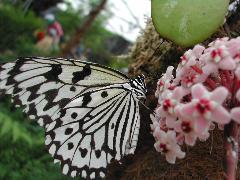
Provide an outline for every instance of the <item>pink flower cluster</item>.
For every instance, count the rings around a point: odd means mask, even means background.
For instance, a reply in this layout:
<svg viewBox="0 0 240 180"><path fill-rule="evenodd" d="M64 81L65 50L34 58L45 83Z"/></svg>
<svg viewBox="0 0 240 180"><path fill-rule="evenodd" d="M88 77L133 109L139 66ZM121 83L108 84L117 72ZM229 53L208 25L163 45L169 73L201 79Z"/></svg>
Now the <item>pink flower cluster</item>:
<svg viewBox="0 0 240 180"><path fill-rule="evenodd" d="M198 45L184 53L176 70L176 77L173 76L174 67L170 66L157 83L157 89L155 95L158 99L158 105L155 111L155 115L151 117L153 123L151 128L156 141L155 146L156 150L166 156L166 160L170 163L175 163L176 158L184 158L185 154L180 147L184 142L187 145L194 146L197 140L206 141L209 137L209 131L214 129L216 124L221 129L232 120L238 123L240 123L240 63L240 37L233 39L225 38L219 39L209 44L208 48Z"/></svg>

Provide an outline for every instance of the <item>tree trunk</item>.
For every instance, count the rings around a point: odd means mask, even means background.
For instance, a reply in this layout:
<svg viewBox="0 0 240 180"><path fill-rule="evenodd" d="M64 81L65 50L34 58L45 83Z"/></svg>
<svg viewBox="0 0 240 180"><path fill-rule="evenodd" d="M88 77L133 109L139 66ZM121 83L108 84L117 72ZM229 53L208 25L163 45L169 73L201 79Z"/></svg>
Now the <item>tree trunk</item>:
<svg viewBox="0 0 240 180"><path fill-rule="evenodd" d="M107 2L107 0L102 0L98 6L96 8L92 9L84 22L80 28L78 29L77 30L75 34L65 46L62 51L61 56L62 57L66 57L70 54L72 54L72 49L79 45L81 39L87 31L91 26L96 18L104 8Z"/></svg>

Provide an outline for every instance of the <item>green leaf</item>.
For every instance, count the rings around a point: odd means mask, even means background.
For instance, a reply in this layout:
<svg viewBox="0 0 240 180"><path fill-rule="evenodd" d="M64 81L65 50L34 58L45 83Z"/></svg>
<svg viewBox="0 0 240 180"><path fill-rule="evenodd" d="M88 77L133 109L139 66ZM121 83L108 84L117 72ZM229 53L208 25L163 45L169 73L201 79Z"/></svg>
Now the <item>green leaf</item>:
<svg viewBox="0 0 240 180"><path fill-rule="evenodd" d="M23 124L22 122L22 124L12 119L12 118L5 114L0 111L0 137L3 137L8 136L12 137L13 142L15 142L18 140L22 140L26 142L30 145L34 144L33 143L32 137L30 133L29 134Z"/></svg>
<svg viewBox="0 0 240 180"><path fill-rule="evenodd" d="M152 6L151 4L152 12L152 17L154 25L159 34L165 38L169 39L182 46L191 46L198 43L203 41L211 35L223 24L225 15L229 4L229 0L168 0L152 0Z"/></svg>

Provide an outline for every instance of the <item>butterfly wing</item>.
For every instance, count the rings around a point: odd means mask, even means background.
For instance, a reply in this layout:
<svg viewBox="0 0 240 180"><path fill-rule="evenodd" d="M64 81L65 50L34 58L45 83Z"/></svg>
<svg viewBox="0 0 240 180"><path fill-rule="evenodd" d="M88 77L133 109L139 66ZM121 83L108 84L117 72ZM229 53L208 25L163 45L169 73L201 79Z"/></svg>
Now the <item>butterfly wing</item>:
<svg viewBox="0 0 240 180"><path fill-rule="evenodd" d="M67 104L60 112L55 115L59 116L51 123L46 130L46 139L45 143L48 148L50 153L56 160L61 162L62 172L73 177L78 175L87 178L104 177L107 165L113 159L120 160L125 154L133 153L136 147L140 122L138 101L134 94L123 86L125 85L114 85L83 93Z"/></svg>
<svg viewBox="0 0 240 180"><path fill-rule="evenodd" d="M37 57L35 58L32 57L28 58L19 58L16 62L3 64L0 68L0 89L3 93L12 95L14 104L17 106L25 106L24 110L31 119L38 119L39 125L46 126L52 122L55 113L67 104L74 97L78 94L82 93L86 90L98 88L110 84L126 82L127 78L125 75L115 70L96 64L81 61L61 59L62 58L45 58Z"/></svg>

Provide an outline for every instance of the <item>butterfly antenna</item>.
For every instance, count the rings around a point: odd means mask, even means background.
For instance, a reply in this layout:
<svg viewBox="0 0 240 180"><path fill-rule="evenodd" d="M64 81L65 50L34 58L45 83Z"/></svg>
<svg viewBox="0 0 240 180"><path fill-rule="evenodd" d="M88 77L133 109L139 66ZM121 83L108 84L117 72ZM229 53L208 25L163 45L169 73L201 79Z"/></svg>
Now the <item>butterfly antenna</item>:
<svg viewBox="0 0 240 180"><path fill-rule="evenodd" d="M150 113L155 115L156 113L143 103L144 102L139 101L149 112L150 110Z"/></svg>

